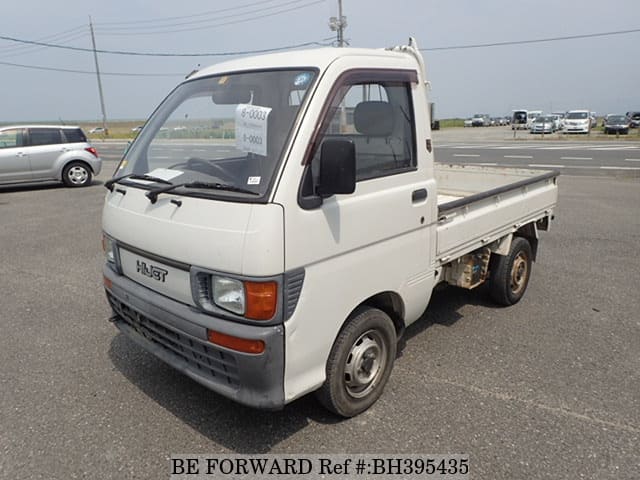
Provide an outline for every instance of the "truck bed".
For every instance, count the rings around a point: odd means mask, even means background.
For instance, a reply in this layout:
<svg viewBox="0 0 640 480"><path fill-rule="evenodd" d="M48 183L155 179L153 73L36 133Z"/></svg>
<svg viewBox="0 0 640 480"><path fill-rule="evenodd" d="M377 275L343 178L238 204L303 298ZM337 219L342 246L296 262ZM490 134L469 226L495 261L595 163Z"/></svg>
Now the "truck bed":
<svg viewBox="0 0 640 480"><path fill-rule="evenodd" d="M441 265L514 232L522 226L551 215L557 203L557 183L558 171L548 171L491 167L436 164L435 171L438 187L438 216L436 258L436 264Z"/></svg>

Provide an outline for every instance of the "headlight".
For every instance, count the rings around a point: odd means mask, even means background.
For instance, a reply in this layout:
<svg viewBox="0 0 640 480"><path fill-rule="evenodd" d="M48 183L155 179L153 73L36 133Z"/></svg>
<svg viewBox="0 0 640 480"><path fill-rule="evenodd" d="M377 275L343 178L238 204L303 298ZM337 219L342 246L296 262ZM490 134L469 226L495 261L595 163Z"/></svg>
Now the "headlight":
<svg viewBox="0 0 640 480"><path fill-rule="evenodd" d="M272 319L277 312L279 300L278 293L278 282L274 280L258 281L243 280L202 272L194 272L192 276L194 300L204 311L215 314L218 308L252 320L267 321Z"/></svg>
<svg viewBox="0 0 640 480"><path fill-rule="evenodd" d="M106 262L114 266L116 265L115 246L115 242L111 238L104 234L103 233L102 241L103 251L105 255Z"/></svg>
<svg viewBox="0 0 640 480"><path fill-rule="evenodd" d="M243 283L241 281L229 278L214 276L212 278L213 300L216 305L224 309L240 315L245 314L245 292Z"/></svg>

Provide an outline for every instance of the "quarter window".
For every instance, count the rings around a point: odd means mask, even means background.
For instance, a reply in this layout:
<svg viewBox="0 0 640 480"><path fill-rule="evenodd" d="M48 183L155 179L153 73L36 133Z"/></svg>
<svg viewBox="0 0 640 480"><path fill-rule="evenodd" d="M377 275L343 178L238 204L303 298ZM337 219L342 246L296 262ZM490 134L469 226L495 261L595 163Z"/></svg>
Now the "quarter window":
<svg viewBox="0 0 640 480"><path fill-rule="evenodd" d="M79 129L63 129L62 131L65 138L65 143L82 143L86 142L86 138L82 130L78 128Z"/></svg>

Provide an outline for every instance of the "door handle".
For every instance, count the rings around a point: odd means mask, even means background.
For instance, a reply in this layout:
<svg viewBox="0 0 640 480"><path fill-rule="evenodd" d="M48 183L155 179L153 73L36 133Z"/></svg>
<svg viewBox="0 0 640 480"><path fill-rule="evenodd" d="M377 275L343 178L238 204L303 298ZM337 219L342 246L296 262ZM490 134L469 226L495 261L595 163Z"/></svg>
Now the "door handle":
<svg viewBox="0 0 640 480"><path fill-rule="evenodd" d="M412 203L416 203L425 200L428 196L428 192L426 188L421 188L423 189L419 189L412 192Z"/></svg>
<svg viewBox="0 0 640 480"><path fill-rule="evenodd" d="M23 152L19 152L15 154L17 155L15 156L20 157L24 157L28 155Z"/></svg>

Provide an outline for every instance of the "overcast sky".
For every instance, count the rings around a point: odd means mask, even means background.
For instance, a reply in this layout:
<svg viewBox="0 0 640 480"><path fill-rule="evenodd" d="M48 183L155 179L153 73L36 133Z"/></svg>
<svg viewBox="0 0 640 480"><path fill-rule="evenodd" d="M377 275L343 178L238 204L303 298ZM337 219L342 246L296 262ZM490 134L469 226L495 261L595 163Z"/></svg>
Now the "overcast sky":
<svg viewBox="0 0 640 480"><path fill-rule="evenodd" d="M240 0L236 2L213 0L166 1L118 0L99 1L77 0L24 0L20 2L3 2L0 36L23 40L90 48L89 18L91 14L98 49L150 53L221 53L274 48L311 42L331 43L328 17L337 14L337 0ZM467 117L477 112L503 116L516 107L549 111L588 108L601 114L640 109L640 32L559 41L466 49L424 50L438 118ZM342 0L348 24L344 35L352 46L377 48L406 43L409 36L414 36L423 49L567 37L640 29L640 0L551 0L525 1L503 0L397 0L390 2L367 0ZM0 73L2 92L0 122L66 120L97 120L101 118L96 74L62 72L21 67L15 65L95 72L93 53L17 43L0 38ZM108 119L145 119L165 95L196 66L218 63L230 57L157 57L98 54ZM147 76L125 76L121 74L143 74Z"/></svg>

